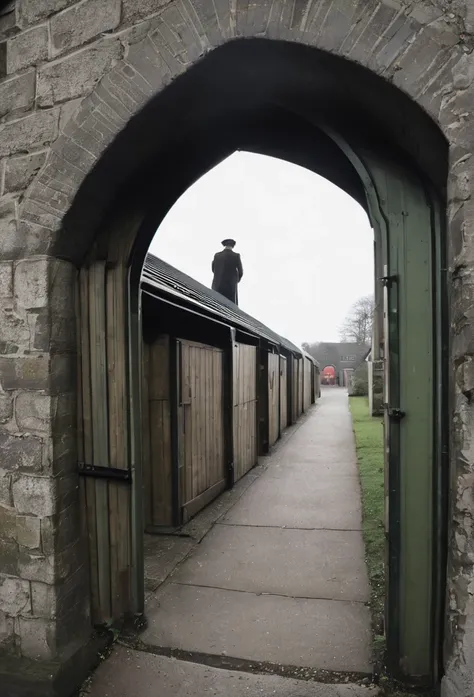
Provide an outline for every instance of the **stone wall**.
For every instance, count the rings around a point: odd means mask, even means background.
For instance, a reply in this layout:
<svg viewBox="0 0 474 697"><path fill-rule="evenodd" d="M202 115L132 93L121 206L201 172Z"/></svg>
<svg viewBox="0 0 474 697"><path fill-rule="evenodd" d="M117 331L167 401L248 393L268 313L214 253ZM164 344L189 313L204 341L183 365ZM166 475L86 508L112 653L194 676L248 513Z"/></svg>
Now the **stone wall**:
<svg viewBox="0 0 474 697"><path fill-rule="evenodd" d="M209 50L237 35L287 39L317 46L359 62L393 82L426 109L440 125L450 143L449 238L453 284L451 301L453 398L452 487L449 576L449 630L446 644L447 676L444 683L445 696L474 694L474 442L473 365L474 247L473 150L474 64L473 57L474 3L470 0L346 0L247 2L171 0L17 0L0 13L0 442L2 449L0 476L0 642L5 650L24 657L49 659L71 650L89 634L87 596L78 517L75 428L75 347L74 266L51 255L63 219L84 179L118 133L146 101Z"/></svg>

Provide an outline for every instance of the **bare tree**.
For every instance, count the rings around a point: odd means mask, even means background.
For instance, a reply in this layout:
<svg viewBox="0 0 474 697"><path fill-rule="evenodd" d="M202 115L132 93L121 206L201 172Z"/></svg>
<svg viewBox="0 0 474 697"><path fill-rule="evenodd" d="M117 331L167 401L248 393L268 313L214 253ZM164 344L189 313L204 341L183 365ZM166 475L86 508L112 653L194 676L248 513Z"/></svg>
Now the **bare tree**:
<svg viewBox="0 0 474 697"><path fill-rule="evenodd" d="M370 344L372 336L372 329L374 310L374 297L370 295L361 298L354 303L339 330L341 341L352 342L362 344Z"/></svg>

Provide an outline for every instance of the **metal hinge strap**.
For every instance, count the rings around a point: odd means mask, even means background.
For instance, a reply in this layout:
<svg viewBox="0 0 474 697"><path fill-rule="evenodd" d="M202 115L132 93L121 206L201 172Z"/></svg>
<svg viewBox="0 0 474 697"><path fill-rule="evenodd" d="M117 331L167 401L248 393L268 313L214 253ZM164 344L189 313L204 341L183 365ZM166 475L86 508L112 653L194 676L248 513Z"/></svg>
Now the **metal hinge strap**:
<svg viewBox="0 0 474 697"><path fill-rule="evenodd" d="M88 464L79 461L78 466L79 475L98 478L111 479L126 482L131 482L131 473L129 469L114 468Z"/></svg>

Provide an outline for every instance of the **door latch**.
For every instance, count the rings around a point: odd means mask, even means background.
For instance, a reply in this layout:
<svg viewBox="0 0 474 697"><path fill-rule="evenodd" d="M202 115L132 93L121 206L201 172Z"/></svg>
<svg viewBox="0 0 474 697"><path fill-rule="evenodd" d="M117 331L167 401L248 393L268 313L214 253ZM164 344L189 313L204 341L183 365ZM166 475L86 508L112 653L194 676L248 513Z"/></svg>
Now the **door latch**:
<svg viewBox="0 0 474 697"><path fill-rule="evenodd" d="M398 278L397 275L388 275L384 276L379 278L379 279L384 287L390 288L392 284L397 282Z"/></svg>
<svg viewBox="0 0 474 697"><path fill-rule="evenodd" d="M394 408L387 405L385 405L386 410L389 417L399 421L405 417L405 412L398 408Z"/></svg>

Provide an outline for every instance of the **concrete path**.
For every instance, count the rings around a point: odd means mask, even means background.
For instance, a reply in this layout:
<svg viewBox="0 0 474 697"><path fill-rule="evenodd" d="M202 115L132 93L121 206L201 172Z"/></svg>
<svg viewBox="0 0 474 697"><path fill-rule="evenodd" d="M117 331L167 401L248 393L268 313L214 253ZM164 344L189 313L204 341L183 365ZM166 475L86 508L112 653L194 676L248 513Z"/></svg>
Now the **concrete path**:
<svg viewBox="0 0 474 697"><path fill-rule="evenodd" d="M325 670L338 674L371 674L369 592L361 528L360 492L353 435L346 391L334 388L325 390L318 405L265 461L263 473L252 481L235 504L217 520L216 524L168 579L147 598L148 627L140 636L142 650L150 653L128 653L126 658L116 653L97 672L90 695L122 697L138 693L145 697L157 695L198 695L211 687L215 695L257 694L334 696L366 694L364 688L352 685L349 693L342 687L299 682L296 687L288 677L259 676L194 665L198 663L234 668L252 673L258 665L283 675L292 675L303 669L304 675L318 678ZM196 663L189 663L150 654L171 651ZM143 682L138 690L140 674Z"/></svg>

